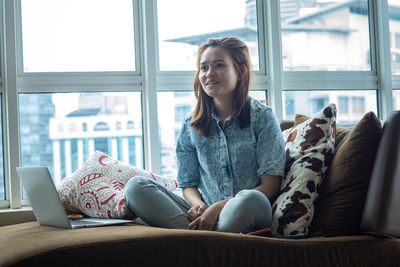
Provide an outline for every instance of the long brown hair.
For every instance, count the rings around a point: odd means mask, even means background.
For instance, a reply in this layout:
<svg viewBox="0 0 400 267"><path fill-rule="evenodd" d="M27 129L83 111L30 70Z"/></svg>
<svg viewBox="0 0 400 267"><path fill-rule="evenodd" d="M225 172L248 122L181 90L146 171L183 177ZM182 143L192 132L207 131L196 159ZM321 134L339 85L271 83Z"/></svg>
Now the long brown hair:
<svg viewBox="0 0 400 267"><path fill-rule="evenodd" d="M205 50L210 47L221 47L227 51L231 58L235 69L239 75L240 79L237 84L234 92L233 105L233 116L238 126L242 129L250 124L250 102L248 98L249 86L250 88L251 66L249 52L247 47L243 42L236 38L232 37L226 37L219 39L210 39L204 44L199 47L197 59L197 69L194 81L194 92L197 99L197 103L193 115L192 119L189 125L201 133L203 136L208 137L210 133L211 121L211 104L212 98L206 94L199 80L200 68L200 60Z"/></svg>

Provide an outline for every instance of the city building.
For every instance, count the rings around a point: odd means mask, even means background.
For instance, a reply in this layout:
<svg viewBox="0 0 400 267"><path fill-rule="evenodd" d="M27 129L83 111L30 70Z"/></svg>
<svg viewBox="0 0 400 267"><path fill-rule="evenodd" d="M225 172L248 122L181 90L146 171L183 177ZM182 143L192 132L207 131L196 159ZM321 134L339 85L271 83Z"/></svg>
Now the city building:
<svg viewBox="0 0 400 267"><path fill-rule="evenodd" d="M139 167L143 167L143 158L142 131L140 114L134 115L129 113L127 97L124 95L106 95L89 93L89 94L79 94L79 108L71 112L64 117L54 117L50 118L49 130L48 135L52 146L53 156L50 162L45 166L53 166L53 176L56 183L76 170L81 167L88 158L95 150L99 150L120 161Z"/></svg>
<svg viewBox="0 0 400 267"><path fill-rule="evenodd" d="M49 170L53 172L53 150L52 143L49 137L49 122L55 113L55 107L52 102L51 95L45 94L40 95L34 94L21 94L19 98L20 110L20 131L21 137L20 141L21 157L21 161L24 166L49 166Z"/></svg>

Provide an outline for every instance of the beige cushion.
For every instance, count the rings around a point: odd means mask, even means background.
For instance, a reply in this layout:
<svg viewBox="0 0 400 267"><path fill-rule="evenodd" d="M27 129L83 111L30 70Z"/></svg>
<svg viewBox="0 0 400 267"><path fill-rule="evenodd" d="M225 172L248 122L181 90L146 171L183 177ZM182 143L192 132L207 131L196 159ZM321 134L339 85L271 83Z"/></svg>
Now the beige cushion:
<svg viewBox="0 0 400 267"><path fill-rule="evenodd" d="M317 237L297 240L260 237L241 234L224 233L212 231L165 229L130 224L119 226L98 227L73 230L40 226L36 222L0 227L0 266L158 266L188 266L193 267L230 266L234 267L253 266L278 266L282 267L305 266L397 266L400 261L400 242L388 239L379 239L373 236L334 237L334 238Z"/></svg>

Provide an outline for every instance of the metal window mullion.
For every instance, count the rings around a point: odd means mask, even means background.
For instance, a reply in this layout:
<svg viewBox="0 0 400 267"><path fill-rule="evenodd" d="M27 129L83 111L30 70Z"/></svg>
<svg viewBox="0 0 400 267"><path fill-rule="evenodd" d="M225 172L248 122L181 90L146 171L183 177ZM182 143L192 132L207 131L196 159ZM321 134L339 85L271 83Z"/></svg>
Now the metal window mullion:
<svg viewBox="0 0 400 267"><path fill-rule="evenodd" d="M15 17L16 15L15 23L15 27L16 31L15 35L16 41L16 52L17 56L16 60L17 66L17 78L23 73L23 50L22 29L22 15L21 0L16 0L15 3ZM18 84L18 80L17 80L17 84Z"/></svg>
<svg viewBox="0 0 400 267"><path fill-rule="evenodd" d="M360 90L378 90L378 82L376 74L371 71L361 71L357 72L353 71L345 72L340 72L332 71L334 72L322 71L284 71L282 75L282 84L285 91L296 90L353 90L351 89Z"/></svg>
<svg viewBox="0 0 400 267"><path fill-rule="evenodd" d="M265 21L264 16L263 1L259 0L256 1L257 6L256 11L257 9L257 24L258 44L259 66L259 71L255 71L255 76L262 75L266 75L267 69L267 65L266 61L267 57L267 51L266 53L267 47L267 45L266 41L268 39L264 36L267 34Z"/></svg>
<svg viewBox="0 0 400 267"><path fill-rule="evenodd" d="M373 27L374 36L371 38L374 38L375 42L376 67L378 79L378 111L380 119L385 119L389 113L393 110L392 81L391 68L390 45L389 23L388 6L388 2L379 0L370 0L371 18L371 28Z"/></svg>
<svg viewBox="0 0 400 267"><path fill-rule="evenodd" d="M134 27L134 36L135 64L135 74L140 76L141 78L142 70L142 62L143 60L141 56L141 47L140 42L141 44L140 27L141 24L140 19L140 12L141 14L140 6L138 2L138 0L132 0Z"/></svg>
<svg viewBox="0 0 400 267"><path fill-rule="evenodd" d="M2 101L1 105L2 109L1 112L3 116L1 119L2 127L2 137L0 141L3 142L3 151L0 151L0 154L1 152L4 160L4 158L5 153L4 152L3 153L5 145L3 136L5 135L5 129L4 125L5 125L4 113L5 107L4 102L5 104L4 93L4 78L3 78L5 73L4 68L5 68L4 59L5 52L4 49L5 45L4 44L5 41L4 36L4 19L2 10L4 10L4 2L0 0L0 72L0 91L2 95L1 99ZM3 208L9 208L10 204L10 203L8 199L9 191L9 181L5 175L4 177L4 162L3 164L4 188L5 200L0 200L0 209Z"/></svg>
<svg viewBox="0 0 400 267"><path fill-rule="evenodd" d="M18 102L17 79L17 59L16 36L16 14L15 1L4 1L4 17L3 21L4 23L3 30L4 28L3 41L4 47L3 51L4 63L3 70L4 80L4 100L3 111L4 129L3 133L4 139L4 163L5 177L9 180L10 204L11 208L21 208L21 186L19 178L17 177L16 168L20 163L19 148L18 113Z"/></svg>
<svg viewBox="0 0 400 267"><path fill-rule="evenodd" d="M163 72L159 72L157 76L157 90L160 91L191 91L193 90L193 86L194 72Z"/></svg>
<svg viewBox="0 0 400 267"><path fill-rule="evenodd" d="M265 53L267 65L266 67L268 80L268 103L273 109L278 119L283 119L282 90L282 60L281 33L280 10L280 1L262 1L263 5L262 9L265 28L264 41L266 45L266 53Z"/></svg>
<svg viewBox="0 0 400 267"><path fill-rule="evenodd" d="M170 72L166 73L161 71L157 76L157 91L192 91L193 89L194 72ZM251 84L251 90L266 90L267 86L267 75L255 74L254 79Z"/></svg>
<svg viewBox="0 0 400 267"><path fill-rule="evenodd" d="M102 72L98 73L93 73L89 74L85 73L45 73L23 74L18 77L18 88L19 92L33 93L54 92L97 92L102 91L106 92L113 91L140 91L142 86L142 79L140 76L136 76L131 73L107 73Z"/></svg>
<svg viewBox="0 0 400 267"><path fill-rule="evenodd" d="M157 23L156 19L157 9L157 5L156 0L143 0L139 2L141 5L140 9L141 13L140 25L140 29L142 41L141 43L142 67L143 73L142 73L144 89L143 90L143 126L144 132L143 137L144 141L145 161L145 168L154 172L160 173L160 142L158 134L157 94L157 84L156 80L157 76L157 56L158 56L156 43L157 41Z"/></svg>

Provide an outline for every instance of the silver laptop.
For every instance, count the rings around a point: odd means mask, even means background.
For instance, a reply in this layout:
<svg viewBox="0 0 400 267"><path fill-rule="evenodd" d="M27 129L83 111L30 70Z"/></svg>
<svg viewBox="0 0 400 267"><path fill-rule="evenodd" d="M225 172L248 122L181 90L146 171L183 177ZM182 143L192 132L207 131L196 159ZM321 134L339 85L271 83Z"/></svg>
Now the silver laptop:
<svg viewBox="0 0 400 267"><path fill-rule="evenodd" d="M70 229L90 227L112 225L133 222L133 220L114 219L92 218L86 218L79 220L72 220L68 219L66 212L58 194L51 176L47 167L17 167L16 170L21 180L30 201L36 218L40 225L57 227Z"/></svg>

